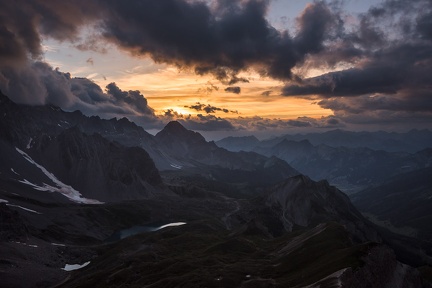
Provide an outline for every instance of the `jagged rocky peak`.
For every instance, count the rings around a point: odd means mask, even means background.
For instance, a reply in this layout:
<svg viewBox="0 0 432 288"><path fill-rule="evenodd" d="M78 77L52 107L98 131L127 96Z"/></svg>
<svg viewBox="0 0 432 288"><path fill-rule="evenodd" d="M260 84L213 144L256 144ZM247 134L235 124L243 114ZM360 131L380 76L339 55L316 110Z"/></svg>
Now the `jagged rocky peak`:
<svg viewBox="0 0 432 288"><path fill-rule="evenodd" d="M190 145L199 144L203 145L204 144L209 144L201 134L187 129L181 124L177 121L171 121L158 133L156 134L155 138L159 141L166 145L170 145L174 140L176 143L181 142L186 143Z"/></svg>
<svg viewBox="0 0 432 288"><path fill-rule="evenodd" d="M174 132L179 131L187 131L187 129L177 121L170 121L164 128L163 130L168 131Z"/></svg>
<svg viewBox="0 0 432 288"><path fill-rule="evenodd" d="M157 132L156 136L161 136L170 135L178 137L186 138L191 136L196 139L199 138L205 141L205 139L202 135L197 132L192 131L185 128L182 124L177 121L170 121L158 134Z"/></svg>

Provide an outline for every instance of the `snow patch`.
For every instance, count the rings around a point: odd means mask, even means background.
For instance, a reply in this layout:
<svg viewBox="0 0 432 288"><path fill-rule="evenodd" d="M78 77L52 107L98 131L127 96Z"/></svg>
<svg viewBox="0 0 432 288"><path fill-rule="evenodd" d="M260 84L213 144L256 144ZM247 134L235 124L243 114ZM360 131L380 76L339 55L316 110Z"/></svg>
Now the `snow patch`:
<svg viewBox="0 0 432 288"><path fill-rule="evenodd" d="M175 223L171 223L164 225L163 225L155 229L155 231L157 231L164 228L169 227L174 227L184 225L187 223L185 222L173 222Z"/></svg>
<svg viewBox="0 0 432 288"><path fill-rule="evenodd" d="M85 263L80 265L81 264L66 264L64 268L61 269L67 271L72 271L80 269L85 267L90 264L90 261L86 262Z"/></svg>
<svg viewBox="0 0 432 288"><path fill-rule="evenodd" d="M59 246L63 247L67 246L65 244L53 243L50 244L54 246Z"/></svg>
<svg viewBox="0 0 432 288"><path fill-rule="evenodd" d="M171 167L178 169L182 169L182 166L174 164L170 164Z"/></svg>
<svg viewBox="0 0 432 288"><path fill-rule="evenodd" d="M8 200L0 199L0 203L8 203Z"/></svg>
<svg viewBox="0 0 432 288"><path fill-rule="evenodd" d="M10 204L6 204L7 206L19 208L26 211L41 215L42 213L36 211L28 208L23 207L18 205Z"/></svg>
<svg viewBox="0 0 432 288"><path fill-rule="evenodd" d="M19 180L19 182L32 186L35 189L41 191L58 192L62 194L69 199L74 202L88 204L104 204L98 200L83 198L80 192L76 190L72 187L63 183L59 180L51 173L42 166L37 163L27 154L20 149L16 148L17 151L28 161L33 164L41 170L49 179L55 183L59 187L56 187L43 183L43 186L36 185L25 179L23 180Z"/></svg>
<svg viewBox="0 0 432 288"><path fill-rule="evenodd" d="M23 245L35 248L38 248L38 246L33 244L29 244L17 241L14 241L14 243Z"/></svg>
<svg viewBox="0 0 432 288"><path fill-rule="evenodd" d="M12 168L11 167L11 171L15 174L19 176L21 174L19 174Z"/></svg>
<svg viewBox="0 0 432 288"><path fill-rule="evenodd" d="M27 143L26 149L30 149L32 147L31 143L32 145L33 138L30 138L28 144Z"/></svg>

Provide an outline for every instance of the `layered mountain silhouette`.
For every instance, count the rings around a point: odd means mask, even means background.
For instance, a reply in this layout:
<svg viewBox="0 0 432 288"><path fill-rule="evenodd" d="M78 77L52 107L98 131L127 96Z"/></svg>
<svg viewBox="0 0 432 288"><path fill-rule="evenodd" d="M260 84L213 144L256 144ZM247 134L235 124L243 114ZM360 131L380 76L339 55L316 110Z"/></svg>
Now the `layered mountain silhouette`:
<svg viewBox="0 0 432 288"><path fill-rule="evenodd" d="M295 141L283 139L273 146L267 146L255 147L254 151L263 155L269 156L275 156L285 161L302 173L309 176L315 180L326 179L333 185L335 185L348 194L354 193L373 185L377 185L386 179L392 176L422 168L429 167L432 161L431 155L427 149L415 153L401 152L390 152L382 150L375 150L364 147L357 148L343 147L334 147L323 144L314 146L309 140Z"/></svg>
<svg viewBox="0 0 432 288"><path fill-rule="evenodd" d="M333 147L364 148L368 148L374 150L383 150L389 152L407 152L414 153L432 146L432 131L425 129L422 130L414 129L404 133L388 132L383 131L369 132L365 131L361 132L345 131L340 129L336 129L321 133L296 134L290 135L285 135L259 141L254 137L249 136L237 137L227 137L216 142L217 145L232 151L251 151L258 147L263 147L265 148L272 147L284 140L300 142L298 141L308 140L312 145L316 146L322 144Z"/></svg>
<svg viewBox="0 0 432 288"><path fill-rule="evenodd" d="M16 104L0 93L0 212L0 286L9 287L118 287L122 285L130 287L383 287L427 287L430 270L432 249L427 242L417 245L412 238L399 238L368 221L351 203L348 197L325 180L317 182L299 173L285 161L273 155L262 155L255 152L232 152L206 141L203 136L172 121L154 137L125 118L105 120L98 117L87 117L78 111L66 112L54 106L28 106ZM294 154L278 153L291 162L297 161L296 155L314 154L317 147L307 142L285 143L278 148L284 152L283 145L289 145ZM430 155L425 149L421 156ZM314 165L315 157L307 165ZM80 269L70 273L71 267Z"/></svg>

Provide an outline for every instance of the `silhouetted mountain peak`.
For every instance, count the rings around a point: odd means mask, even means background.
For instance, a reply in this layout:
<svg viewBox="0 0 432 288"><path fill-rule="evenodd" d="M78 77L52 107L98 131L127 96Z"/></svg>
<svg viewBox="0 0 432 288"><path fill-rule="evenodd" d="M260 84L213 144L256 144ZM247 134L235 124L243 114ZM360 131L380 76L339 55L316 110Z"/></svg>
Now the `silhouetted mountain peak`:
<svg viewBox="0 0 432 288"><path fill-rule="evenodd" d="M172 132L178 132L182 131L183 132L188 131L180 122L176 121L171 121L164 127L163 131L164 130Z"/></svg>
<svg viewBox="0 0 432 288"><path fill-rule="evenodd" d="M158 133L156 135L156 139L163 141L161 142L172 141L179 141L189 143L208 143L205 139L200 133L192 131L187 129L177 121L171 121Z"/></svg>

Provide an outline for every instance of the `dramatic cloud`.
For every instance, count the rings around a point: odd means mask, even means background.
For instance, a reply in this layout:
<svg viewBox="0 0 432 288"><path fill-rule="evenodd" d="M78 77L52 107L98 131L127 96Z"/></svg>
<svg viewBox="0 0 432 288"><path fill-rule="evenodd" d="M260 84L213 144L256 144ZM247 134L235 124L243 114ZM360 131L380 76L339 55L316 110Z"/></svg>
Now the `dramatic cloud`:
<svg viewBox="0 0 432 288"><path fill-rule="evenodd" d="M181 114L171 109L168 109L160 120L165 123L172 120L176 120L180 122L187 128L192 130L205 131L233 131L238 129L232 124L230 120L219 117L212 115L207 115L197 114L196 116L188 115Z"/></svg>
<svg viewBox="0 0 432 288"><path fill-rule="evenodd" d="M55 70L43 62L42 38L69 42L78 49L105 53L111 44L133 55L149 57L158 63L164 63L194 72L199 75L210 74L227 87L226 92L239 94L241 90L235 83L248 83L249 79L240 77L240 72L253 70L263 76L283 81L286 85L282 92L284 96L314 98L321 107L331 109L335 118L326 123L314 123L297 119L280 125L275 121L254 121L257 128L284 125L299 127L320 127L358 122L361 116L384 121L404 117L409 118L410 113L417 112L418 120L432 118L430 76L432 72L432 4L430 0L383 0L361 15L352 15L342 10L342 1L315 1L309 4L295 20L296 27L291 31L275 29L266 18L270 0L217 0L209 1L187 0L129 0L62 0L0 0L0 88L16 102L31 104L53 103L67 110L80 109L89 114L114 115L119 114L155 123L159 121L139 91L123 91L113 83L104 91L88 79L74 78L69 74ZM333 71L320 76L303 79L309 69ZM194 119L200 123L218 123L213 127L229 126L220 119ZM207 105L191 109L212 113L225 109ZM212 84L204 89L208 95L219 88ZM88 58L87 64L93 65L93 58ZM267 91L260 96L269 96L271 92Z"/></svg>
<svg viewBox="0 0 432 288"><path fill-rule="evenodd" d="M22 67L3 69L0 79L0 89L7 95L14 95L13 100L18 103L37 104L50 104L58 106L65 110L70 111L79 110L88 115L98 115L103 118L122 117L126 117L136 120L140 124L146 126L156 121L158 121L152 109L148 106L147 101L139 91L123 91L113 83L109 84L105 93L97 84L86 78L74 78L68 73L61 72L42 62L34 62L32 65Z"/></svg>
<svg viewBox="0 0 432 288"><path fill-rule="evenodd" d="M231 86L226 88L223 90L226 92L232 93L239 94L241 93L241 88L237 86Z"/></svg>
<svg viewBox="0 0 432 288"><path fill-rule="evenodd" d="M397 118L417 120L425 118L428 114L432 121L432 94L430 76L432 72L432 18L432 2L427 0L406 1L402 0L388 0L372 8L366 13L360 16L358 25L353 26L349 31L341 32L337 42L329 46L326 50L307 59L308 65L318 67L335 65L335 63L350 63L349 68L315 77L302 80L295 84L290 84L283 88L283 95L301 97L313 97L323 99L317 102L321 107L333 110L338 117L344 117L345 121L359 123L362 116L364 122L378 122L380 116L382 122L398 121ZM335 48L334 52L341 52L337 48L346 49L347 53L337 53L337 59L329 53L330 46Z"/></svg>
<svg viewBox="0 0 432 288"><path fill-rule="evenodd" d="M203 111L207 113L207 114L211 113L215 113L216 111L220 111L226 113L233 113L238 114L238 111L230 110L229 109L216 107L208 104L201 104L200 102L196 102L194 105L186 106L183 107L191 109L198 111Z"/></svg>
<svg viewBox="0 0 432 288"><path fill-rule="evenodd" d="M240 82L247 82L247 79L238 78L236 73L252 66L257 66L270 76L281 79L288 79L292 77L291 69L309 53L315 53L321 50L328 31L333 23L332 13L324 2L319 2L309 5L298 19L299 31L295 37L291 37L286 30L281 32L271 26L265 18L269 3L265 0L233 1L217 1L211 8L203 2L181 0L151 1L128 1L126 6L124 2L111 0L107 2L101 24L104 38L135 54L148 55L157 62L173 64L177 66L193 68L199 74L212 73L218 79L230 85Z"/></svg>
<svg viewBox="0 0 432 288"><path fill-rule="evenodd" d="M336 117L332 116L326 117L322 117L317 119L305 116L292 120L273 119L256 116L254 117L239 117L234 119L230 119L231 123L235 127L239 130L258 131L266 131L281 132L286 131L292 129L301 128L299 129L310 128L320 129L323 128L342 128L346 126L343 121Z"/></svg>
<svg viewBox="0 0 432 288"><path fill-rule="evenodd" d="M14 58L26 58L29 52L34 58L41 55L41 36L48 36L60 40L76 40L78 49L93 49L98 37L115 44L135 55L149 55L154 61L194 69L198 75L211 73L220 80L229 85L249 80L237 76L237 72L255 67L266 74L279 79L288 79L292 77L292 68L308 54L321 51L329 30L334 26L334 18L331 10L323 1L310 4L298 18L298 33L293 37L286 31L280 31L271 26L265 18L269 4L269 0L228 1L218 0L211 5L200 1L176 0L155 1L151 0L132 0L127 2L116 0L101 1L97 0L84 1L63 0L65 1L21 0L16 1L0 0L2 5L0 35L1 42L7 44L2 47L2 60ZM80 28L91 25L96 32L86 39L78 39L77 34ZM99 45L95 50L100 51Z"/></svg>
<svg viewBox="0 0 432 288"><path fill-rule="evenodd" d="M227 131L236 130L236 129L229 120L218 117L211 115L205 115L197 114L197 118L183 119L178 120L183 124L189 129L193 130L206 131Z"/></svg>
<svg viewBox="0 0 432 288"><path fill-rule="evenodd" d="M79 0L75 1L35 0L19 0L13 1L1 0L0 3L1 8L0 13L0 66L26 62L29 54L34 59L40 57L42 53L41 43L42 35L47 35L61 41L68 40L75 40L78 34L79 27L87 23L91 19L95 19L98 9L95 1L87 1Z"/></svg>

